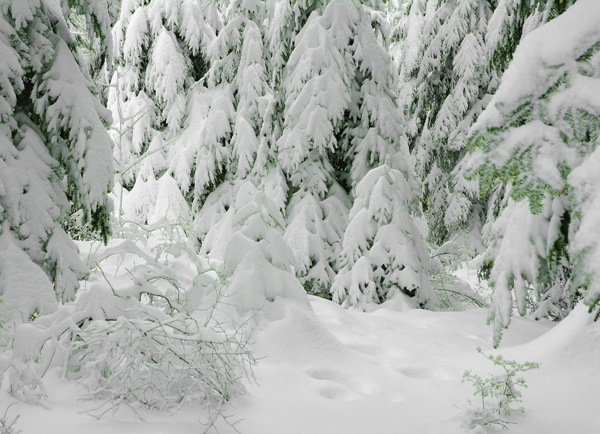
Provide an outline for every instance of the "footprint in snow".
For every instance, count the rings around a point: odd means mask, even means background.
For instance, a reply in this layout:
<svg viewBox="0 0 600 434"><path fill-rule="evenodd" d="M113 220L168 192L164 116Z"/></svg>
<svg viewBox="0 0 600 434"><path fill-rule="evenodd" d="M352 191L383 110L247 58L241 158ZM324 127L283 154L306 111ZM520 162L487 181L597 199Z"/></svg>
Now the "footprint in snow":
<svg viewBox="0 0 600 434"><path fill-rule="evenodd" d="M328 399L345 401L356 400L363 396L374 397L391 402L401 402L406 399L403 395L386 391L381 386L367 378L359 376L346 376L341 373L330 368L322 367L308 369L306 372L308 376L318 381L328 383L324 388L320 386L317 390L320 395Z"/></svg>
<svg viewBox="0 0 600 434"><path fill-rule="evenodd" d="M321 368L311 368L306 371L309 376L315 379L320 380L325 380L336 381L340 379L340 374L334 370L330 368L323 367Z"/></svg>
<svg viewBox="0 0 600 434"><path fill-rule="evenodd" d="M349 401L358 399L359 395L352 390L344 383L343 378L339 373L332 369L323 367L324 368L313 368L306 371L309 377L327 383L325 386L320 385L317 389L318 394L326 399L342 401Z"/></svg>
<svg viewBox="0 0 600 434"><path fill-rule="evenodd" d="M318 390L319 395L327 399L341 401L351 401L356 400L360 397L356 393L349 389L344 387L334 385L332 386L323 387Z"/></svg>
<svg viewBox="0 0 600 434"><path fill-rule="evenodd" d="M394 368L397 372L408 377L419 380L434 379L445 381L455 380L455 377L443 370L439 369L429 370L431 369L408 366L403 366Z"/></svg>
<svg viewBox="0 0 600 434"><path fill-rule="evenodd" d="M433 377L430 371L424 368L415 367L407 366L398 367L394 369L401 374L411 378L418 379L427 379Z"/></svg>

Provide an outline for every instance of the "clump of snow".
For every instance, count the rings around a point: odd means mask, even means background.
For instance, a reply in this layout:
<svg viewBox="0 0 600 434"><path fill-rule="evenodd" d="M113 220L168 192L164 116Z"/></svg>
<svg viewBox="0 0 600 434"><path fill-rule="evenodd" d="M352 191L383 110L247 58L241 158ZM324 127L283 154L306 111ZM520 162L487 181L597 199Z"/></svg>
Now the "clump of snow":
<svg viewBox="0 0 600 434"><path fill-rule="evenodd" d="M222 295L227 302L233 305L241 315L251 312L258 313L269 321L276 321L285 317L291 305L302 307L306 310L310 310L306 294L302 286L294 276L288 271L282 270L269 262L257 246L245 246L234 243L237 237L233 236L231 246L240 249L244 249L244 255L236 267L232 277Z"/></svg>
<svg viewBox="0 0 600 434"><path fill-rule="evenodd" d="M49 314L57 310L58 305L52 284L45 273L39 266L32 262L28 255L18 246L10 232L6 229L0 237L0 316L4 321L20 323L28 322L32 315Z"/></svg>
<svg viewBox="0 0 600 434"><path fill-rule="evenodd" d="M155 204L147 218L150 225L163 221L172 224L176 224L183 221L188 221L190 218L190 209L179 188L177 183L169 174L165 173L157 180L156 187L156 193Z"/></svg>
<svg viewBox="0 0 600 434"><path fill-rule="evenodd" d="M555 81L564 72L564 68L556 68L554 74L548 75L553 66L560 66L564 64L566 59L576 59L598 40L599 31L597 24L600 19L600 4L595 0L579 0L563 14L528 34L526 38L521 41L509 68L504 74L500 85L488 107L478 119L472 129L478 129L481 125L498 123L502 121L502 117L498 103L501 103L502 111L510 111L532 96L540 96L547 91L547 83ZM511 108L504 105L507 101L511 101ZM584 95L590 95L587 91Z"/></svg>

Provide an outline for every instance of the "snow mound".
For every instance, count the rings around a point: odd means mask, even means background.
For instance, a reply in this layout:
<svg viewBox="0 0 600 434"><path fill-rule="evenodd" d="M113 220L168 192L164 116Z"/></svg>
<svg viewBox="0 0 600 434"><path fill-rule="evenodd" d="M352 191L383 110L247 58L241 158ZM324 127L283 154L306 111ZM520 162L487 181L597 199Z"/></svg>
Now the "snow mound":
<svg viewBox="0 0 600 434"><path fill-rule="evenodd" d="M258 247L250 247L237 266L230 282L224 292L224 298L228 304L232 304L241 315L248 312L258 313L260 317L270 321L277 321L286 317L292 307L310 312L310 307L306 293L296 278L290 273L275 266L268 261Z"/></svg>
<svg viewBox="0 0 600 434"><path fill-rule="evenodd" d="M561 357L574 352L586 351L593 342L600 343L600 323L593 321L593 316L588 312L588 308L583 303L579 303L568 316L549 331L537 338L525 344L503 350L502 354L512 355L525 354L529 359L541 360L551 358ZM600 348L595 351L600 352Z"/></svg>
<svg viewBox="0 0 600 434"><path fill-rule="evenodd" d="M315 315L309 306L293 304L288 301L279 305L279 312L285 314L278 323L271 324L260 331L257 337L257 357L268 357L269 364L283 361L296 365L303 366L320 361L341 360L348 357L350 351L337 339L331 333Z"/></svg>

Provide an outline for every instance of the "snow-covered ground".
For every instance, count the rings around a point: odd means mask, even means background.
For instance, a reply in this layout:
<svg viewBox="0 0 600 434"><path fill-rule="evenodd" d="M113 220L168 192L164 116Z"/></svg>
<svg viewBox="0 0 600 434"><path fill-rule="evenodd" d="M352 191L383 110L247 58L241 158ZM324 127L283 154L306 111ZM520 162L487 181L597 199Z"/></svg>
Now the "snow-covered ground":
<svg viewBox="0 0 600 434"><path fill-rule="evenodd" d="M248 434L367 433L469 433L464 423L464 412L472 395L472 385L461 381L463 372L468 369L483 376L497 372L492 364L474 350L478 346L491 353L491 329L485 325L486 310L478 309L461 312L401 311L383 308L370 313L348 310L326 300L311 298L312 312L297 305L283 306L279 320L260 323L256 331L256 354L260 359L254 370L254 379L248 384L246 393L225 410L239 432ZM600 324L592 323L583 306L579 306L566 320L558 324L516 318L504 337L500 351L508 359L540 362L541 368L524 374L529 387L522 393L526 416L514 417L509 432L527 434L591 434L600 431L600 370ZM49 395L44 408L18 403L9 409L9 416L20 414L17 427L25 434L100 434L195 434L203 431L199 420L205 419L205 411L190 405L173 414L141 411L144 421L137 420L125 409L97 421L84 412L95 407L93 402L77 400L84 391L80 386L59 379L59 371L52 371L46 378ZM3 392L0 396L1 410L15 401ZM219 432L226 434L235 432L231 426L219 422Z"/></svg>

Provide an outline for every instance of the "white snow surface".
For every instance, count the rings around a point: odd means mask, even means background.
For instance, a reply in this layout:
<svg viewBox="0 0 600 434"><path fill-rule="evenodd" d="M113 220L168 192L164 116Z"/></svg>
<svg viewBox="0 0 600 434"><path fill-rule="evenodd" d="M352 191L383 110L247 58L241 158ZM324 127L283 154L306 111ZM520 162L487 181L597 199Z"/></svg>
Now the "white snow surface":
<svg viewBox="0 0 600 434"><path fill-rule="evenodd" d="M259 361L245 393L225 409L240 432L249 434L366 433L468 433L463 414L472 396L472 385L460 381L466 369L483 376L497 372L491 364L474 350L478 345L491 354L492 331L485 323L486 310L478 309L461 312L434 312L416 309L399 311L390 306L369 313L345 309L328 301L311 296L310 306L290 301L284 315L256 328L255 347ZM540 369L524 373L529 387L522 393L526 415L514 417L507 433L586 434L597 432L600 422L597 406L600 401L600 373L597 368L600 351L600 324L593 323L584 306L580 305L562 323L538 322L516 317L505 335L499 352L509 359L542 363ZM85 391L80 385L60 379L60 370L55 369L46 376L48 395L44 408L16 401L3 390L0 394L0 414L14 401L8 416L20 415L17 427L25 434L101 434L188 434L205 432L199 421L206 419L206 412L198 405L190 405L173 414L142 411L143 421L137 420L125 408L98 421L84 412L95 408L94 402L77 400ZM221 434L235 433L232 427L220 421L216 426Z"/></svg>

